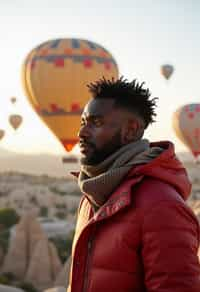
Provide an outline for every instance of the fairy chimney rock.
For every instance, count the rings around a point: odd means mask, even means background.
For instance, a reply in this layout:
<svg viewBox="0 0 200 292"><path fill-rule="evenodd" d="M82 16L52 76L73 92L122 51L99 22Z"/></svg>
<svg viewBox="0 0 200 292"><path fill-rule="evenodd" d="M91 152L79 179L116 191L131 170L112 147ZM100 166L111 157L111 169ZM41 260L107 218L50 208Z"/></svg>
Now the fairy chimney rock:
<svg viewBox="0 0 200 292"><path fill-rule="evenodd" d="M16 228L16 232L14 237L10 239L10 241L8 251L4 259L4 262L2 267L1 272L5 273L8 272L14 274L17 278L22 279L23 279L26 270L27 264L27 235L25 230L23 229L21 224L19 223Z"/></svg>
<svg viewBox="0 0 200 292"><path fill-rule="evenodd" d="M28 269L26 276L26 281L31 283L37 288L40 290L46 289L53 286L53 280L52 261L49 243L47 239L43 239L39 241L35 247L30 263Z"/></svg>
<svg viewBox="0 0 200 292"><path fill-rule="evenodd" d="M22 216L19 222L16 226L15 232L13 236L11 237L10 241L10 245L2 267L2 272L9 272L14 274L17 278L22 279L24 278L30 259L32 256L35 246L37 242L46 237L46 236L35 216L33 213L27 213Z"/></svg>
<svg viewBox="0 0 200 292"><path fill-rule="evenodd" d="M63 268L58 275L54 284L54 286L63 286L67 288L68 287L69 277L70 270L71 264L71 256L70 256L65 263Z"/></svg>
<svg viewBox="0 0 200 292"><path fill-rule="evenodd" d="M60 272L62 270L63 266L59 257L58 254L57 250L54 244L50 242L49 245L49 251L51 263L52 273L52 278L54 282L56 278Z"/></svg>

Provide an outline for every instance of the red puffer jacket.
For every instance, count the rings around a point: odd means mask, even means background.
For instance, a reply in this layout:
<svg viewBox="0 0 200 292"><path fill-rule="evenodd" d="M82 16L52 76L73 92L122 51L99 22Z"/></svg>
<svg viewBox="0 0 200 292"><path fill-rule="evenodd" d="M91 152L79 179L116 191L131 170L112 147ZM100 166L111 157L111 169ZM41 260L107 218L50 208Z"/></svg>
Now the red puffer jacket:
<svg viewBox="0 0 200 292"><path fill-rule="evenodd" d="M173 144L166 142L158 143L153 143L153 146L159 146L166 149L161 155L147 164L133 168L125 180L110 197L108 201L94 214L89 201L84 197L81 202L72 252L72 265L68 292L196 292L200 292L200 265L197 255L200 237L198 221L192 212L183 201L188 197L190 190L190 184L182 164L175 158Z"/></svg>

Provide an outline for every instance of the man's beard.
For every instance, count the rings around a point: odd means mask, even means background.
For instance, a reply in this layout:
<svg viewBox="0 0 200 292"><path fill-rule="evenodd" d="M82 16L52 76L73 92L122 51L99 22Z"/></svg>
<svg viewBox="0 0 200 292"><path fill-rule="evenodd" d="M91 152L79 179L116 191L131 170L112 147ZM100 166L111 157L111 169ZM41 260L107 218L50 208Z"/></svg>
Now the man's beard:
<svg viewBox="0 0 200 292"><path fill-rule="evenodd" d="M91 155L87 157L86 156L81 158L80 161L82 165L96 165L100 163L119 149L120 149L122 145L121 140L121 130L119 130L110 140L110 141L105 144L101 149L97 149L95 144L90 144L91 148L93 148L93 151Z"/></svg>

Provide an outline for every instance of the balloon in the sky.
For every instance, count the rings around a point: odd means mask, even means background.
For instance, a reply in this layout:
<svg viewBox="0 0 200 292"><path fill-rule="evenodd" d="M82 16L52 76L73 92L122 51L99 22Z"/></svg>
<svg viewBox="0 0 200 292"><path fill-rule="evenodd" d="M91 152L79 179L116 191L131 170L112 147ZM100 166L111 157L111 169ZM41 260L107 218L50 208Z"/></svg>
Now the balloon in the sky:
<svg viewBox="0 0 200 292"><path fill-rule="evenodd" d="M4 137L5 133L6 132L2 129L0 129L0 140Z"/></svg>
<svg viewBox="0 0 200 292"><path fill-rule="evenodd" d="M31 104L40 117L58 138L67 151L70 151L77 142L77 134L80 123L80 116L84 106L90 97L86 84L93 82L104 76L106 79L118 78L118 68L116 63L112 56L106 49L99 45L88 40L74 39L55 39L43 43L31 51L24 62L22 73L23 85L27 96Z"/></svg>
<svg viewBox="0 0 200 292"><path fill-rule="evenodd" d="M16 102L17 98L13 96L13 97L10 98L11 103L15 104L14 103Z"/></svg>
<svg viewBox="0 0 200 292"><path fill-rule="evenodd" d="M9 121L12 127L16 130L21 124L23 119L21 115L14 114L9 116Z"/></svg>
<svg viewBox="0 0 200 292"><path fill-rule="evenodd" d="M71 156L73 155L69 156L66 156L62 157L62 162L65 163L78 163L79 160L78 159L76 156Z"/></svg>
<svg viewBox="0 0 200 292"><path fill-rule="evenodd" d="M164 77L165 79L169 79L174 71L174 67L172 65L168 64L165 64L161 66L161 73Z"/></svg>
<svg viewBox="0 0 200 292"><path fill-rule="evenodd" d="M196 103L192 103L194 104L187 104L179 108L173 115L173 127L177 136L191 151L196 159L200 153L200 104Z"/></svg>

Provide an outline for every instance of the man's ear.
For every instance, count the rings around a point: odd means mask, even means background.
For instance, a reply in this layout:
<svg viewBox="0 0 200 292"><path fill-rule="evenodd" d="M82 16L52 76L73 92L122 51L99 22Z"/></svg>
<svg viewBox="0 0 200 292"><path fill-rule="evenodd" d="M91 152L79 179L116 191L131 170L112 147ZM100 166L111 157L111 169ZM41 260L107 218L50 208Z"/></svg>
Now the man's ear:
<svg viewBox="0 0 200 292"><path fill-rule="evenodd" d="M124 145L137 140L141 137L143 133L143 129L141 124L140 124L139 120L135 119L128 119L126 124L124 125L124 129L122 129L122 142Z"/></svg>
<svg viewBox="0 0 200 292"><path fill-rule="evenodd" d="M123 144L127 144L131 142L136 141L138 138L138 133L140 128L140 124L138 120L136 119L128 119L123 128L122 129L122 142Z"/></svg>

